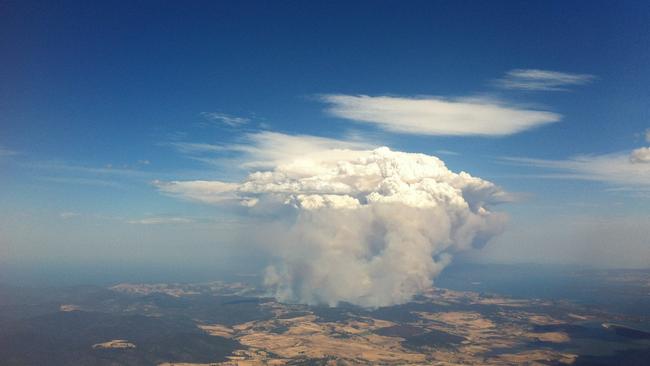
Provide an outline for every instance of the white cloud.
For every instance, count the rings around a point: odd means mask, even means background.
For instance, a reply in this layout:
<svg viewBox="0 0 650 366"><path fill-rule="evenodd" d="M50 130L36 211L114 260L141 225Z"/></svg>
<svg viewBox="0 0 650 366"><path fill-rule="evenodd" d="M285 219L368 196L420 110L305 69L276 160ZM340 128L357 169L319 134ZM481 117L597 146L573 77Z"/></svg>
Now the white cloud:
<svg viewBox="0 0 650 366"><path fill-rule="evenodd" d="M650 168L649 148L640 148L629 153L623 152L610 154L577 156L566 160L551 160L524 158L504 158L504 160L512 163L541 168L555 172L541 177L564 179L579 179L599 181L614 185L643 190L650 189Z"/></svg>
<svg viewBox="0 0 650 366"><path fill-rule="evenodd" d="M242 170L271 168L291 161L294 170L300 169L302 165L308 172L311 168L310 163L313 158L323 157L324 151L330 159L345 158L350 149L364 149L373 148L370 144L357 140L345 140L306 135L290 135L266 131L246 134L238 143L218 145L187 143L173 143L172 146L187 154L209 152L225 152L238 154L236 158L221 159L217 157L209 161L221 165L233 165ZM209 204L234 202L238 200L235 192L237 184L215 181L198 180L190 181L173 181L165 182L157 180L152 183L163 193L172 196Z"/></svg>
<svg viewBox="0 0 650 366"><path fill-rule="evenodd" d="M151 173L144 170L126 167L113 167L110 163L102 167L77 165L62 161L26 161L21 163L22 166L39 172L34 178L41 181L60 183L63 184L74 184L98 186L118 188L125 188L130 184L140 182L144 183L152 180L149 177Z"/></svg>
<svg viewBox="0 0 650 366"><path fill-rule="evenodd" d="M108 164L103 167L98 167L84 166L72 164L62 161L45 161L43 162L35 162L25 163L25 166L32 168L55 171L59 171L70 172L89 175L100 176L112 176L135 177L144 177L147 173L141 170L126 168L113 167L112 164Z"/></svg>
<svg viewBox="0 0 650 366"><path fill-rule="evenodd" d="M64 177L44 176L40 176L36 178L41 181L65 184L86 185L102 187L122 188L126 187L122 183L112 180L99 179L78 177Z"/></svg>
<svg viewBox="0 0 650 366"><path fill-rule="evenodd" d="M461 154L459 153L454 151L446 150L436 150L435 153L443 155L457 156Z"/></svg>
<svg viewBox="0 0 650 366"><path fill-rule="evenodd" d="M266 169L251 172L242 182L195 181L154 182L162 192L183 198L213 204L238 202L251 208L251 213L259 212L272 213L273 224L251 226L249 235L260 232L260 248L268 253L274 263L267 271L266 283L281 301L335 304L344 301L365 306L379 306L405 302L417 293L431 287L433 279L449 262L454 253L483 245L503 228L505 216L490 211L490 206L508 199L508 195L492 183L462 172L457 174L449 170L441 160L433 156L392 151L385 147L372 150L359 150L340 148L351 143L310 136L292 136L277 134L254 135L256 144L243 150L253 163L244 166Z"/></svg>
<svg viewBox="0 0 650 366"><path fill-rule="evenodd" d="M164 182L156 180L152 182L161 192L168 195L199 202L213 204L235 199L237 198L233 193L237 186L236 184L216 181L204 181L200 180L192 181L178 181Z"/></svg>
<svg viewBox="0 0 650 366"><path fill-rule="evenodd" d="M200 154L205 153L220 152L224 150L223 146L211 144L204 143L186 142L172 142L167 144L171 146L179 152L185 154Z"/></svg>
<svg viewBox="0 0 650 366"><path fill-rule="evenodd" d="M148 218L126 221L130 224L145 225L151 225L172 224L184 224L191 223L194 221L188 218L180 217L148 217Z"/></svg>
<svg viewBox="0 0 650 366"><path fill-rule="evenodd" d="M82 214L75 212L61 212L59 215L60 218L64 219L68 219L80 216Z"/></svg>
<svg viewBox="0 0 650 366"><path fill-rule="evenodd" d="M201 115L207 120L213 122L218 122L226 125L232 127L238 127L248 123L250 119L242 117L234 116L222 113L216 112L202 112Z"/></svg>
<svg viewBox="0 0 650 366"><path fill-rule="evenodd" d="M582 85L591 82L595 79L595 75L568 73L547 70L531 69L515 69L507 72L503 78L497 80L497 84L501 87L507 89L517 89L535 91L566 91L568 86Z"/></svg>
<svg viewBox="0 0 650 366"><path fill-rule="evenodd" d="M237 144L232 144L227 146L228 150L243 154L242 158L245 162L241 165L246 168L265 168L272 167L282 162L293 160L300 161L321 154L325 151L333 154L340 150L368 149L374 146L363 140L351 138L349 139L339 139L322 137L307 135L291 135L265 131L257 133L247 134L243 141Z"/></svg>
<svg viewBox="0 0 650 366"><path fill-rule="evenodd" d="M401 202L417 207L432 207L437 205L437 200L443 197L450 204L455 202L461 205L482 206L486 202L481 200L474 202L473 197L489 196L492 203L508 200L508 196L494 185L463 172L456 174L449 171L440 159L422 154L394 152L385 147L373 150L321 150L317 153L271 161L275 164L271 171L254 171L242 183L198 180L193 181L153 182L162 192L206 203L221 203L228 200L242 200L249 205L261 197L307 209L314 209L324 207L355 208L369 202ZM468 197L460 198L460 191Z"/></svg>
<svg viewBox="0 0 650 366"><path fill-rule="evenodd" d="M115 167L111 164L107 164L103 166L94 166L78 165L71 162L63 161L42 161L24 160L19 163L21 167L35 172L34 179L44 182L51 182L59 184L67 184L84 185L125 189L134 184L145 184L153 179L153 173L142 169L137 168L146 166L142 162L131 165L122 165L122 167Z"/></svg>
<svg viewBox="0 0 650 366"><path fill-rule="evenodd" d="M504 136L512 134L561 120L561 115L547 111L519 108L498 100L481 98L446 99L435 97L409 98L384 96L346 95L325 95L321 99L330 105L328 112L335 116L360 122L373 124L387 131L402 133L426 135L460 135Z"/></svg>
<svg viewBox="0 0 650 366"><path fill-rule="evenodd" d="M177 151L199 160L219 164L236 165L241 168L257 168L272 167L279 162L295 158L308 157L326 150L347 149L368 149L375 146L358 138L338 139L306 135L291 135L267 131L253 133L247 133L236 143L218 145L201 143L183 142L170 143ZM206 159L206 154L225 153L230 156L226 159L219 156L213 159Z"/></svg>
<svg viewBox="0 0 650 366"><path fill-rule="evenodd" d="M650 163L650 147L644 147L633 150L629 158L631 163L639 163L646 164Z"/></svg>

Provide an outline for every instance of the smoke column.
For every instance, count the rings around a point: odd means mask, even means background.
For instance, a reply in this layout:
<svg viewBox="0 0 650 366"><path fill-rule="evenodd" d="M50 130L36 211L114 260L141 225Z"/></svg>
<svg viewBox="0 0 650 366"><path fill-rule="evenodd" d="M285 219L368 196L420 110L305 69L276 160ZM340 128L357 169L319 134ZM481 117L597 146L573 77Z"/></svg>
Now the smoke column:
<svg viewBox="0 0 650 366"><path fill-rule="evenodd" d="M384 147L373 150L331 149L277 162L267 170L252 173L241 183L208 182L212 200L222 201L235 200L249 207L252 212L271 214L277 224L273 234L266 235L264 243L273 264L266 269L265 283L280 301L334 305L343 302L372 307L405 303L415 295L432 287L434 279L450 261L455 253L484 245L490 238L502 231L506 218L503 214L490 212L491 205L504 201L506 194L494 184L463 172L455 173L449 170L441 160L433 156L393 151ZM183 182L171 182L161 189L171 192L180 192Z"/></svg>

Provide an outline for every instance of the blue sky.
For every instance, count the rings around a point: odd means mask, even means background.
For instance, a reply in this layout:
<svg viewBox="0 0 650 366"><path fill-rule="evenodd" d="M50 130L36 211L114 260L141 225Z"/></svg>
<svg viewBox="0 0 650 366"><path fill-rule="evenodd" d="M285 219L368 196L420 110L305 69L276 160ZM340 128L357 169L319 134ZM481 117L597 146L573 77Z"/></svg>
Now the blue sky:
<svg viewBox="0 0 650 366"><path fill-rule="evenodd" d="M11 2L0 5L0 247L0 256L6 263L123 260L168 262L173 260L225 262L248 240L237 230L243 213L164 194L156 182L187 180L237 181L248 172L240 167L244 147L260 147L259 136L313 136L440 156L454 172L463 170L498 184L518 199L499 208L511 215L509 229L482 252L469 254L467 260L577 263L618 266L647 266L650 261L649 224L650 184L650 135L646 135L650 125L650 4L638 1L603 2L529 1L470 2L460 1L286 2L202 1L185 4L170 2L66 2L62 3ZM467 122L467 129L451 128Z"/></svg>

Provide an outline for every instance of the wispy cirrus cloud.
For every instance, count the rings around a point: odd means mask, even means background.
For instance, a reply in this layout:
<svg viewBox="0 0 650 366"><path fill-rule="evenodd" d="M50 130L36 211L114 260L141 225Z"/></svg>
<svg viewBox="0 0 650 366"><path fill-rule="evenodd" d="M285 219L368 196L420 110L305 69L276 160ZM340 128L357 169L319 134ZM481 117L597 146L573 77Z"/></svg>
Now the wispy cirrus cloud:
<svg viewBox="0 0 650 366"><path fill-rule="evenodd" d="M1 144L0 147L0 158L4 157L15 156L13 155L18 155L18 152L4 147Z"/></svg>
<svg viewBox="0 0 650 366"><path fill-rule="evenodd" d="M181 217L149 217L141 219L133 220L128 220L127 223L137 225L155 225L176 224L187 224L192 223L195 221L189 218Z"/></svg>
<svg viewBox="0 0 650 366"><path fill-rule="evenodd" d="M193 154L210 153L224 151L224 147L221 145L210 144L206 143L186 142L173 142L161 144L164 145L168 145L172 147L179 152L183 154Z"/></svg>
<svg viewBox="0 0 650 366"><path fill-rule="evenodd" d="M26 166L31 168L44 170L75 173L100 176L113 176L136 177L142 177L148 174L144 171L127 167L115 167L111 164L108 164L102 167L78 165L64 161L38 161L34 162L30 162L23 164Z"/></svg>
<svg viewBox="0 0 650 366"><path fill-rule="evenodd" d="M650 190L650 148L641 148L628 152L619 152L610 154L578 156L563 160L553 160L513 157L507 157L502 160L512 164L539 168L549 172L542 175L534 175L539 178L582 180L598 181L630 191L645 191Z"/></svg>
<svg viewBox="0 0 650 366"><path fill-rule="evenodd" d="M211 122L215 122L219 123L224 124L231 127L238 127L247 124L251 120L248 118L235 116L219 112L202 112L201 115L202 117Z"/></svg>
<svg viewBox="0 0 650 366"><path fill-rule="evenodd" d="M389 132L423 135L462 136L506 136L544 125L560 121L562 115L548 111L518 107L501 100L484 98L468 98L450 99L439 97L408 97L349 95L321 95L320 100L329 105L327 112L334 116L358 122L371 124Z"/></svg>
<svg viewBox="0 0 650 366"><path fill-rule="evenodd" d="M51 160L49 161L23 161L18 164L21 168L29 170L34 176L35 180L60 184L84 185L102 187L107 187L123 189L133 184L141 184L150 181L154 173L140 168L147 164L139 162L134 165L123 165L116 167L111 164L107 164L103 166L82 165L67 161L59 160Z"/></svg>
<svg viewBox="0 0 650 366"><path fill-rule="evenodd" d="M498 86L505 89L513 89L533 91L567 91L568 87L586 84L591 82L595 79L595 75L570 73L536 69L515 69L507 72L504 77L496 80Z"/></svg>
<svg viewBox="0 0 650 366"><path fill-rule="evenodd" d="M61 184L84 185L102 187L121 188L119 189L127 188L124 184L118 181L106 179L88 178L72 176L71 177L61 176L39 176L35 178L40 181Z"/></svg>
<svg viewBox="0 0 650 366"><path fill-rule="evenodd" d="M81 214L77 212L69 211L64 211L66 212L61 212L59 215L60 218L65 220L81 216Z"/></svg>
<svg viewBox="0 0 650 366"><path fill-rule="evenodd" d="M461 154L455 151L447 150L436 150L435 153L437 154L444 155L448 155L457 156Z"/></svg>

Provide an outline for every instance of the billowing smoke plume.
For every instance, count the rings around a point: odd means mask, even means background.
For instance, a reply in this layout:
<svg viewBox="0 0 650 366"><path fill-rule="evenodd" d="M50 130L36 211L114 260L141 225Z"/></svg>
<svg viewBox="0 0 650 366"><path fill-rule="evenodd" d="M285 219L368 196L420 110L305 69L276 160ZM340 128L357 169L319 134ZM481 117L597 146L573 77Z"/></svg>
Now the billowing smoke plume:
<svg viewBox="0 0 650 366"><path fill-rule="evenodd" d="M434 279L449 262L454 253L483 245L503 228L506 216L489 211L489 205L505 200L505 193L493 184L465 173L452 173L439 158L432 156L392 151L385 147L373 150L357 150L335 149L307 155L278 163L268 170L252 173L240 184L226 184L219 182L171 182L160 186L167 193L188 195L188 184L194 184L193 193L211 201L237 200L255 211L278 213L278 221L288 222L285 228L268 239L274 264L267 269L265 282L281 301L331 304L346 302L366 306L381 306L406 302L418 293L431 287Z"/></svg>

